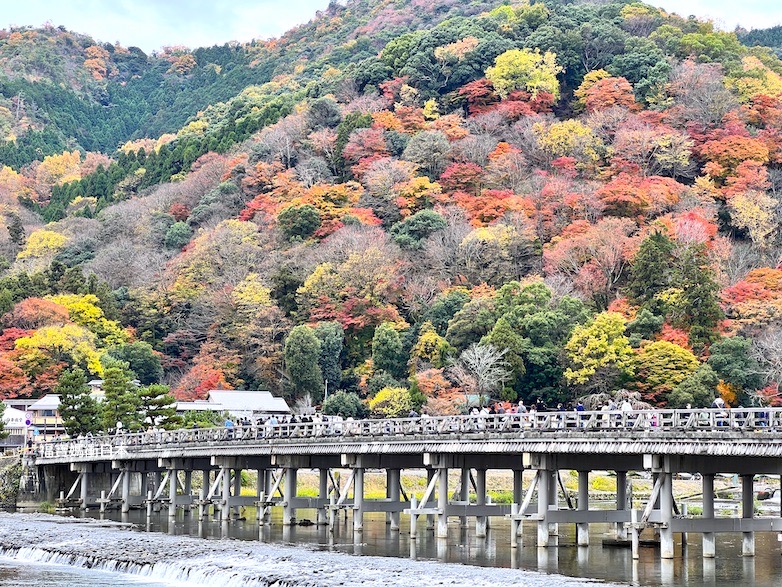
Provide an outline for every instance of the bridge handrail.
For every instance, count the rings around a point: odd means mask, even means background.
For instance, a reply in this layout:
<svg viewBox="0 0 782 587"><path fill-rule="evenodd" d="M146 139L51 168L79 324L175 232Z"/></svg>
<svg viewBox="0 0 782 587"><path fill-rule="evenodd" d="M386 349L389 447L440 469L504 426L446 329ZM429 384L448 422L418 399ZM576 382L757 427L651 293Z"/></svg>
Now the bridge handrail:
<svg viewBox="0 0 782 587"><path fill-rule="evenodd" d="M489 414L385 419L341 420L333 417L322 421L304 422L261 423L245 426L161 430L46 441L37 447L37 456L45 458L112 458L129 449L160 448L166 445L202 445L211 443L276 442L283 440L309 440L317 442L329 437L360 438L395 438L415 435L456 436L463 434L492 435L523 435L528 431L557 433L566 430L588 433L599 430L603 435L630 431L656 431L693 430L718 432L737 431L782 431L782 408L753 408L711 409L691 409L527 412L515 414Z"/></svg>

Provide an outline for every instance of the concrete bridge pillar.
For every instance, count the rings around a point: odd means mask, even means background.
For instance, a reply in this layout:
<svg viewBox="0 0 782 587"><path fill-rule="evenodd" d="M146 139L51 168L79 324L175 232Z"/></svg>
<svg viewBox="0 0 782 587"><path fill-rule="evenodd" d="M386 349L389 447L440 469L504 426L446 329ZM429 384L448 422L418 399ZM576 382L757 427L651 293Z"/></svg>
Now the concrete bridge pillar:
<svg viewBox="0 0 782 587"><path fill-rule="evenodd" d="M549 472L550 478L548 489L549 489L549 509L559 510L558 501L558 489L559 471L555 469ZM553 546L558 545L558 523L549 523L549 537L554 537Z"/></svg>
<svg viewBox="0 0 782 587"><path fill-rule="evenodd" d="M354 532L363 532L364 499L364 476L365 470L363 466L359 466L354 469L353 498L353 526Z"/></svg>
<svg viewBox="0 0 782 587"><path fill-rule="evenodd" d="M210 487L210 470L202 470L202 480L199 492L199 512L198 514L199 520L203 521L208 514L209 507L207 503L206 504L208 494Z"/></svg>
<svg viewBox="0 0 782 587"><path fill-rule="evenodd" d="M126 467L121 470L122 480L122 500L121 513L128 513L130 509L130 470Z"/></svg>
<svg viewBox="0 0 782 587"><path fill-rule="evenodd" d="M221 465L219 474L222 476L221 483L222 497L220 505L220 518L223 522L230 519L230 510L229 506L231 493L231 467L226 465Z"/></svg>
<svg viewBox="0 0 782 587"><path fill-rule="evenodd" d="M169 484L169 499L168 518L176 518L177 500L178 469L170 469Z"/></svg>
<svg viewBox="0 0 782 587"><path fill-rule="evenodd" d="M523 493L523 469L513 469L513 500L512 502L518 505L522 504L524 496ZM520 521L516 526L515 536L521 536L523 533L523 526Z"/></svg>
<svg viewBox="0 0 782 587"><path fill-rule="evenodd" d="M537 488L538 504L537 543L539 547L549 547L549 531L548 516L551 476L549 471L542 469L538 471L538 484Z"/></svg>
<svg viewBox="0 0 782 587"><path fill-rule="evenodd" d="M85 469L81 472L80 499L80 508L83 512L88 510L88 492L90 477L90 473Z"/></svg>
<svg viewBox="0 0 782 587"><path fill-rule="evenodd" d="M233 488L233 497L241 497L241 473L243 469L239 468L234 469ZM241 505L237 504L233 508L233 517L237 519L241 516Z"/></svg>
<svg viewBox="0 0 782 587"><path fill-rule="evenodd" d="M189 499L192 494L192 470L189 469L184 471L184 490L183 492L185 496L188 496L188 500L184 506L183 510L186 515L191 512L191 503Z"/></svg>
<svg viewBox="0 0 782 587"><path fill-rule="evenodd" d="M325 468L319 468L319 497L321 500L328 501L328 477L329 469ZM325 507L320 507L317 509L316 520L316 525L326 525L328 522Z"/></svg>
<svg viewBox="0 0 782 587"><path fill-rule="evenodd" d="M627 471L616 471L617 494L616 495L616 507L617 511L625 511L627 508ZM615 537L619 540L626 540L627 536L627 531L622 521L615 524Z"/></svg>
<svg viewBox="0 0 782 587"><path fill-rule="evenodd" d="M461 468L460 489L460 500L465 504L469 504L470 472L470 468ZM468 528L468 520L467 516L460 516L460 527L465 529Z"/></svg>
<svg viewBox="0 0 782 587"><path fill-rule="evenodd" d="M434 530L434 516L431 514L427 514L426 518L427 522L426 526L427 530ZM427 487L429 487L435 474L435 470L432 468L427 468ZM422 507L426 507L427 504L422 504L421 503Z"/></svg>
<svg viewBox="0 0 782 587"><path fill-rule="evenodd" d="M481 506L486 505L486 469L476 469L476 505ZM488 524L487 516L483 515L476 516L476 537L486 537Z"/></svg>
<svg viewBox="0 0 782 587"><path fill-rule="evenodd" d="M587 511L589 508L589 471L578 471L578 494L577 507L579 511ZM589 523L577 523L577 546L589 546Z"/></svg>
<svg viewBox="0 0 782 587"><path fill-rule="evenodd" d="M702 516L704 520L714 520L714 483L715 475L712 473L705 473L702 477L703 505L703 512ZM715 542L715 534L712 532L704 532L702 539L702 554L704 558L714 558L716 553Z"/></svg>
<svg viewBox="0 0 782 587"><path fill-rule="evenodd" d="M394 468L387 470L387 496L390 501L395 504L398 504L400 500L400 494L401 470ZM400 511L397 508L389 513L387 521L390 523L390 529L393 531L399 531L400 527Z"/></svg>
<svg viewBox="0 0 782 587"><path fill-rule="evenodd" d="M668 465L665 471L658 474L661 476L660 507L661 521L663 525L660 529L660 550L662 559L672 559L674 556L674 537L671 525L673 518L673 493L672 474Z"/></svg>
<svg viewBox="0 0 782 587"><path fill-rule="evenodd" d="M750 474L741 475L742 495L742 518L750 520L754 518L754 475ZM742 549L742 555L748 557L755 557L755 547L754 532L743 532Z"/></svg>
<svg viewBox="0 0 782 587"><path fill-rule="evenodd" d="M153 479L154 487L153 494L157 494L160 489L162 482L162 471L155 471ZM156 499L153 504L153 512L157 513L160 512L161 505L160 501Z"/></svg>
<svg viewBox="0 0 782 587"><path fill-rule="evenodd" d="M440 468L438 480L438 508L440 511L437 522L437 538L447 538L448 533L447 518L447 510L449 502L448 483L448 468Z"/></svg>
<svg viewBox="0 0 782 587"><path fill-rule="evenodd" d="M291 467L285 467L284 472L285 478L283 492L284 490L283 523L284 526L294 525L296 512L293 504L293 500L297 494L297 475L298 469Z"/></svg>

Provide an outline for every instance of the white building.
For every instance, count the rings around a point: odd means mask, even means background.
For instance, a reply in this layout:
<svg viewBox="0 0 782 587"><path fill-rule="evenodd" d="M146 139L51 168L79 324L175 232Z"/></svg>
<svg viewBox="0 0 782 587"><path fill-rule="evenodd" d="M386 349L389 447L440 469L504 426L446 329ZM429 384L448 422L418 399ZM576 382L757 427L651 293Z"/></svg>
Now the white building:
<svg viewBox="0 0 782 587"><path fill-rule="evenodd" d="M193 402L177 402L176 407L179 414L191 411L227 412L234 418L254 418L272 415L287 415L292 412L284 399L273 395L268 391L212 390L208 392L207 399Z"/></svg>
<svg viewBox="0 0 782 587"><path fill-rule="evenodd" d="M17 448L23 446L26 441L26 437L28 428L26 424L26 412L6 405L2 418L4 426L4 431L9 434L6 438L0 441L0 447L5 448Z"/></svg>

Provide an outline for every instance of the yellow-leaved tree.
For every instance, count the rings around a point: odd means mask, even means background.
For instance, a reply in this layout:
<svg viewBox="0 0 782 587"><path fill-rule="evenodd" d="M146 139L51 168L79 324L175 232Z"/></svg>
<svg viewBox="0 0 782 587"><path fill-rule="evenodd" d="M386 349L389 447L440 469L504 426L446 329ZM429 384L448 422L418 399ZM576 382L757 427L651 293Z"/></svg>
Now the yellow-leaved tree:
<svg viewBox="0 0 782 587"><path fill-rule="evenodd" d="M559 81L556 76L564 70L556 62L556 54L548 51L542 53L537 49L533 50L525 48L508 50L497 57L494 65L486 69L486 76L492 83L497 93L502 97L506 97L514 91L521 90L528 92L534 97L540 92L546 92L552 94L557 101L560 95Z"/></svg>

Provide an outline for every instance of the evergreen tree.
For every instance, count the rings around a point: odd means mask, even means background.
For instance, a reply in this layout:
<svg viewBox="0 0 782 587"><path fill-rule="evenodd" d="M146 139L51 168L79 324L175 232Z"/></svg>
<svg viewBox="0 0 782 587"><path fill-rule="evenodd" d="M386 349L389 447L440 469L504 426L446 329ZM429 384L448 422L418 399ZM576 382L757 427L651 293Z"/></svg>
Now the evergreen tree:
<svg viewBox="0 0 782 587"><path fill-rule="evenodd" d="M672 270L674 266L674 245L668 236L660 232L656 231L642 242L638 251L633 260L630 279L627 292L631 301L638 305L652 305L656 295L671 286Z"/></svg>
<svg viewBox="0 0 782 587"><path fill-rule="evenodd" d="M9 240L16 245L20 247L24 246L26 238L25 230L20 217L16 212L11 212L8 214L9 220L7 227L9 235Z"/></svg>
<svg viewBox="0 0 782 587"><path fill-rule="evenodd" d="M292 396L297 398L310 394L314 401L319 401L323 396L323 378L319 363L321 352L321 345L312 328L305 325L301 325L293 328L285 341L284 350L285 365L290 379Z"/></svg>
<svg viewBox="0 0 782 587"><path fill-rule="evenodd" d="M89 433L97 433L101 428L101 405L91 396L90 389L86 383L85 373L79 367L63 372L54 391L60 396L59 412L66 431L71 437Z"/></svg>
<svg viewBox="0 0 782 587"><path fill-rule="evenodd" d="M681 302L678 304L682 322L690 329L690 342L696 351L715 339L717 327L724 314L719 304L719 294L720 288L716 280L715 272L709 259L704 245L697 244L686 247L679 253L678 264L674 273L674 282L681 291Z"/></svg>
<svg viewBox="0 0 782 587"><path fill-rule="evenodd" d="M126 363L115 361L104 370L103 388L104 392L103 415L104 430L116 429L118 421L122 423L122 429L128 431L136 431L142 428L142 414L140 413L141 403L136 387L132 381L131 376Z"/></svg>
<svg viewBox="0 0 782 587"><path fill-rule="evenodd" d="M344 337L344 331L341 325L336 322L326 322L318 325L315 329L315 334L320 341L321 349L319 364L323 378L328 384L329 389L336 391L340 386L342 377L341 366L341 354L343 349Z"/></svg>
<svg viewBox="0 0 782 587"><path fill-rule="evenodd" d="M403 379L405 375L406 365L406 357L404 353L401 339L399 334L390 323L384 323L376 328L372 343L372 356L374 369L386 371L393 377L397 379Z"/></svg>
<svg viewBox="0 0 782 587"><path fill-rule="evenodd" d="M140 410L143 415L143 423L160 427L167 429L176 429L182 425L182 418L176 414L176 400L170 393L170 389L167 385L153 384L146 387L143 387L138 390L138 394L140 403Z"/></svg>

